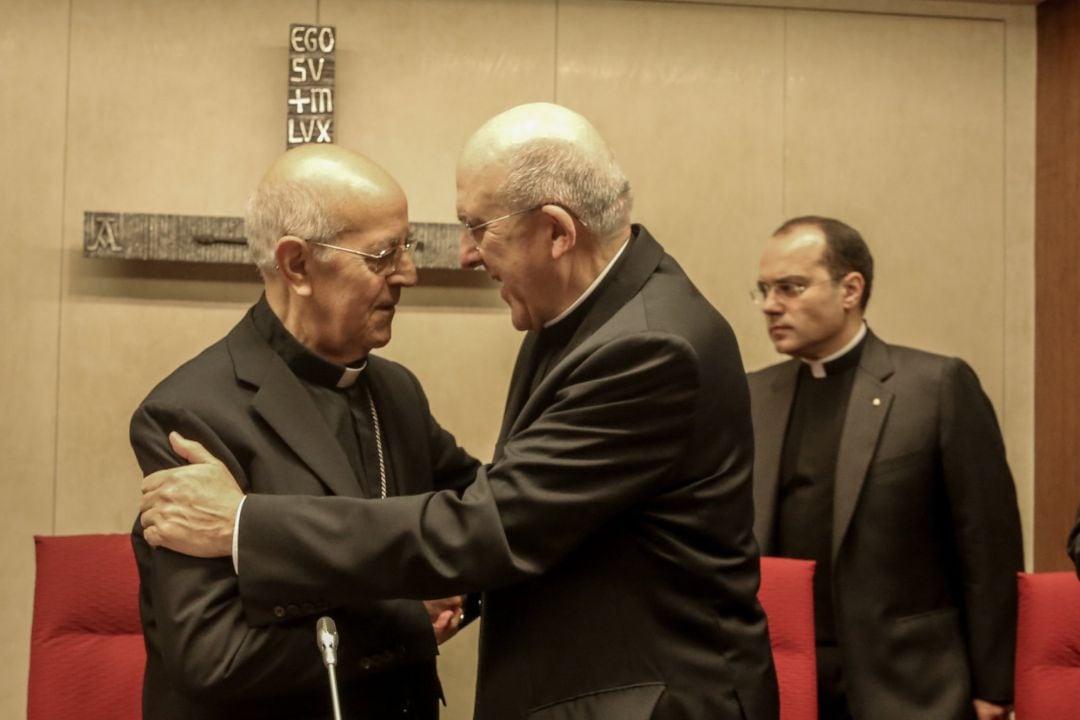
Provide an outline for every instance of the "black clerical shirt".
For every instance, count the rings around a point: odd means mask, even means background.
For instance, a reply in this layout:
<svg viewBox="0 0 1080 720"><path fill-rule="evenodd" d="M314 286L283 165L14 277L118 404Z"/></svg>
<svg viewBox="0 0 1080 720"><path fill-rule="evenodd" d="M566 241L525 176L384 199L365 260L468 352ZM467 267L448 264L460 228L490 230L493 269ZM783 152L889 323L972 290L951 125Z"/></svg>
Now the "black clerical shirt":
<svg viewBox="0 0 1080 720"><path fill-rule="evenodd" d="M267 342L273 351L281 357L310 395L345 454L357 480L357 496L375 498L381 497L378 447L369 397L377 401L365 372L366 358L344 366L323 359L306 348L287 330L269 306L264 294L253 308L252 317L256 330ZM382 441L384 448L383 459L387 482L387 495L395 495L389 455L385 450L386 437Z"/></svg>
<svg viewBox="0 0 1080 720"><path fill-rule="evenodd" d="M775 543L778 556L816 560L814 580L815 632L818 643L829 644L836 642L831 587L831 546L835 476L838 449L853 381L865 340L848 352L824 365L825 377L814 377L808 364L800 367L782 450Z"/></svg>

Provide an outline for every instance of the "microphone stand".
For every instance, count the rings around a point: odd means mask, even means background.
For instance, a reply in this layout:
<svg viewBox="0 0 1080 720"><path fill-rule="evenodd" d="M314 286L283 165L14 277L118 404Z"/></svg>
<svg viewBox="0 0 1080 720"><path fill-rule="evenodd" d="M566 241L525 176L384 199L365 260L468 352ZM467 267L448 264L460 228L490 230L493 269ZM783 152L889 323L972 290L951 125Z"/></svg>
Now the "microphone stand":
<svg viewBox="0 0 1080 720"><path fill-rule="evenodd" d="M316 627L316 636L317 644L321 652L323 661L327 669L331 694L332 707L334 720L342 720L336 678L337 650L339 642L339 637L334 620L326 615L318 619Z"/></svg>

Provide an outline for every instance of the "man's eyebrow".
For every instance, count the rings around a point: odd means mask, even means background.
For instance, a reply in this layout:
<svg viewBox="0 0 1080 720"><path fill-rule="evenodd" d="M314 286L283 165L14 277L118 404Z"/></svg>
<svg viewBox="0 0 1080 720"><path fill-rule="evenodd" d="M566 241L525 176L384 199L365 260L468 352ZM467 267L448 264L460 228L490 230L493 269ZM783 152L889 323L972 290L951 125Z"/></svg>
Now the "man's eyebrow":
<svg viewBox="0 0 1080 720"><path fill-rule="evenodd" d="M809 280L808 276L796 275L787 275L775 279L771 281L767 281L759 278L758 282L761 283L773 285L780 283L795 283L808 282Z"/></svg>

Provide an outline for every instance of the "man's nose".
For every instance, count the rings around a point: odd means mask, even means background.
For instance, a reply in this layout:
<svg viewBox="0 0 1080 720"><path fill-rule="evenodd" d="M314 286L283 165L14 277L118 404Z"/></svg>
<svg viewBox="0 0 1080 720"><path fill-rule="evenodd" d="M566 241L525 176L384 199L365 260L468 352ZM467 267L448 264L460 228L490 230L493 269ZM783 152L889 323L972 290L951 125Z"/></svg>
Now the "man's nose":
<svg viewBox="0 0 1080 720"><path fill-rule="evenodd" d="M760 303L761 310L767 315L775 315L783 312L783 307L782 303L778 301L778 294L774 288L769 287L764 293Z"/></svg>
<svg viewBox="0 0 1080 720"><path fill-rule="evenodd" d="M459 263L462 268L467 269L472 269L483 265L483 260L478 246L469 236L468 230L463 230L459 243Z"/></svg>
<svg viewBox="0 0 1080 720"><path fill-rule="evenodd" d="M387 281L399 285L409 287L416 286L418 279L418 274L416 265L411 252L402 250L396 260L395 270L387 277Z"/></svg>

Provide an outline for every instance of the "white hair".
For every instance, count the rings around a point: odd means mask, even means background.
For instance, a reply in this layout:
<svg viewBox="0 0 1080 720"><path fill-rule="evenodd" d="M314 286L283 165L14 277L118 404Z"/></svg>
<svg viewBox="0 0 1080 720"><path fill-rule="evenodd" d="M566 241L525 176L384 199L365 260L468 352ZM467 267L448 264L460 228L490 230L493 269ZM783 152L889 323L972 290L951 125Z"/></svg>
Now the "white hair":
<svg viewBox="0 0 1080 720"><path fill-rule="evenodd" d="M608 240L623 227L629 224L633 201L630 184L611 152L599 154L585 150L581 146L562 138L534 138L516 146L507 154L507 177L497 196L510 209L523 209L549 203L563 205L599 240Z"/></svg>
<svg viewBox="0 0 1080 720"><path fill-rule="evenodd" d="M252 193L246 206L245 229L250 259L263 273L272 270L275 263L274 252L278 240L288 234L307 240L331 242L335 236L345 229L343 221L327 210L322 200L325 194L309 183L273 180L262 182ZM330 252L322 248L316 248L320 257Z"/></svg>

